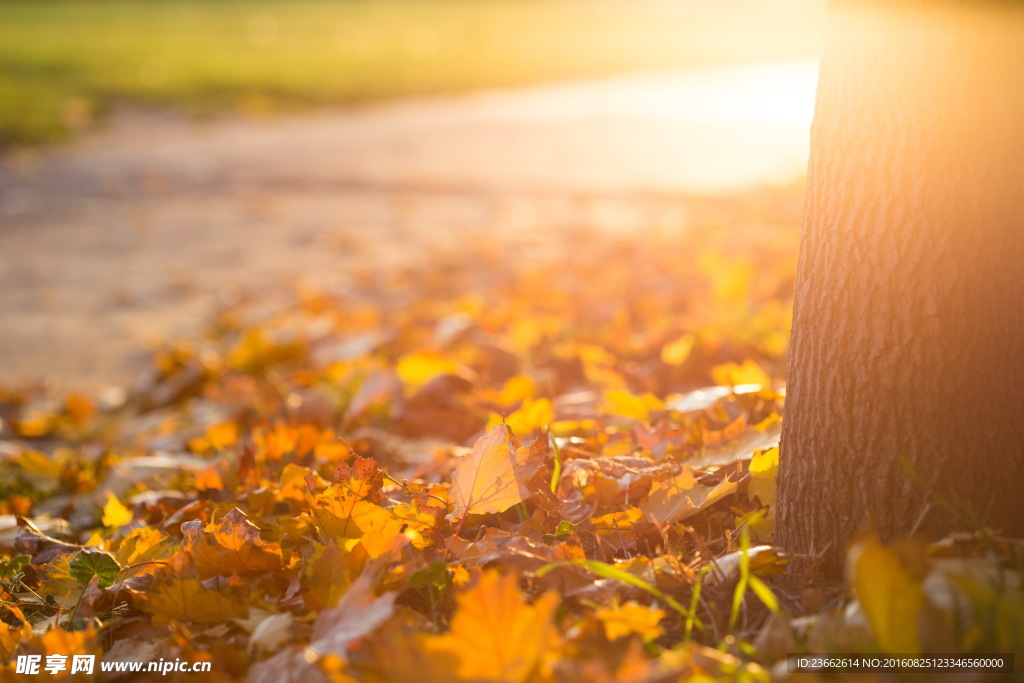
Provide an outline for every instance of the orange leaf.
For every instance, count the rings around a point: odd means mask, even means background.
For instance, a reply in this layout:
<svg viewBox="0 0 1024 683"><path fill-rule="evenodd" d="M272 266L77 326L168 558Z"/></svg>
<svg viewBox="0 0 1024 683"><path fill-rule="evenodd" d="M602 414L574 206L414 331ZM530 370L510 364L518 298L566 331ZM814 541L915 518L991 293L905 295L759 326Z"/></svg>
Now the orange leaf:
<svg viewBox="0 0 1024 683"><path fill-rule="evenodd" d="M276 570L283 566L280 545L266 543L260 539L260 529L246 519L246 515L237 508L233 508L221 521L204 525L199 519L182 524L181 529L185 539L185 549L190 553L201 576L207 577L222 574L243 574Z"/></svg>
<svg viewBox="0 0 1024 683"><path fill-rule="evenodd" d="M334 483L320 493L315 492L319 487L318 478L311 473L307 478L306 495L317 526L325 539L361 539L361 545L370 557L378 557L393 547L395 540L408 526L392 509L385 509L378 504L382 501L381 489L384 476L373 459L356 457L351 468L340 464L331 476Z"/></svg>
<svg viewBox="0 0 1024 683"><path fill-rule="evenodd" d="M530 460L532 449L521 447L511 429L505 425L498 425L487 434L476 442L470 454L460 460L453 475L452 492L456 514L481 514L502 512L519 503L531 495L526 485L539 468L539 463Z"/></svg>
<svg viewBox="0 0 1024 683"><path fill-rule="evenodd" d="M518 578L512 574L503 576L496 572L489 572L482 575L476 586L457 597L457 609L451 623L450 633L434 639L438 649L455 655L458 661L457 670L462 680L515 682L526 680L536 667L557 636L551 619L559 598L553 594L544 594L530 606L518 586Z"/></svg>
<svg viewBox="0 0 1024 683"><path fill-rule="evenodd" d="M22 641L30 638L32 634L32 627L21 611L17 606L10 604L6 608L12 617L12 623L20 623L20 626L9 626L0 627L0 662L6 662L19 646Z"/></svg>

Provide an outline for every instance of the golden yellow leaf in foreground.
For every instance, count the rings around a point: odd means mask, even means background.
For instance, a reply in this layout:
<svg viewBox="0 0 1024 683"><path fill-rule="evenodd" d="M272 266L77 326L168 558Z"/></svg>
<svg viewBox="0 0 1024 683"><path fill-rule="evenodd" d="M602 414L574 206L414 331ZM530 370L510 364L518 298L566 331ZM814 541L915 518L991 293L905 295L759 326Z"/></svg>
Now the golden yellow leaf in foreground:
<svg viewBox="0 0 1024 683"><path fill-rule="evenodd" d="M452 494L456 514L481 514L502 512L521 502L531 494L526 485L539 468L539 463L530 460L532 449L521 447L508 425L498 425L487 434L476 442L470 454L460 460L453 475Z"/></svg>
<svg viewBox="0 0 1024 683"><path fill-rule="evenodd" d="M517 682L525 680L536 667L551 644L556 632L552 623L552 615L559 599L553 594L544 594L532 605L528 605L524 596L518 587L518 578L514 575L503 576L496 572L489 572L482 575L477 585L457 597L457 610L452 620L450 633L435 639L434 645L458 658L457 670L460 680Z"/></svg>
<svg viewBox="0 0 1024 683"><path fill-rule="evenodd" d="M6 662L19 646L22 641L30 638L32 634L32 627L28 620L17 606L11 604L6 607L12 618L10 622L21 626L0 626L0 662Z"/></svg>
<svg viewBox="0 0 1024 683"><path fill-rule="evenodd" d="M848 557L848 565L854 589L880 648L887 653L918 653L921 649L919 621L924 603L924 590L921 581L912 576L896 551L885 547L873 536L866 536L857 541L850 550Z"/></svg>
<svg viewBox="0 0 1024 683"><path fill-rule="evenodd" d="M634 633L646 638L657 638L662 635L663 631L659 624L666 614L664 610L648 607L633 601L629 601L615 608L603 608L597 611L597 616L603 625L606 637L610 640L614 640L626 637Z"/></svg>
<svg viewBox="0 0 1024 683"><path fill-rule="evenodd" d="M684 465L682 472L674 478L664 481L657 481L652 485L647 504L642 507L650 520L656 523L680 521L689 517L717 501L735 492L737 488L737 483L726 479L716 486L705 486L696 479L688 465Z"/></svg>

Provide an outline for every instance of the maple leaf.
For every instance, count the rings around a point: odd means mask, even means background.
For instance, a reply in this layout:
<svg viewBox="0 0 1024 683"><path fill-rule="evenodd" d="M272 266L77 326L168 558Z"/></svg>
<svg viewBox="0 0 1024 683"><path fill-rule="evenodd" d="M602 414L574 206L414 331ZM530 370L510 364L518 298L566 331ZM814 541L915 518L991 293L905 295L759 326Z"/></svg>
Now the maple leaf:
<svg viewBox="0 0 1024 683"><path fill-rule="evenodd" d="M382 500L381 489L383 485L384 473L378 468L375 459L356 456L351 467L342 463L337 466L331 476L331 483L345 487L355 495L374 503L380 504Z"/></svg>
<svg viewBox="0 0 1024 683"><path fill-rule="evenodd" d="M432 645L440 653L446 652L456 657L458 675L462 680L515 682L526 680L553 644L556 633L551 619L559 598L554 594L544 594L530 606L518 586L518 578L514 575L503 575L493 571L484 573L476 585L456 598L457 608L449 633L434 639Z"/></svg>
<svg viewBox="0 0 1024 683"><path fill-rule="evenodd" d="M156 579L147 595L146 610L153 614L155 622L166 623L170 620L189 621L200 623L216 623L246 616L246 607L236 596L229 593L210 589L195 576L196 569L187 553L180 553L171 558L167 566L156 573Z"/></svg>
<svg viewBox="0 0 1024 683"><path fill-rule="evenodd" d="M460 460L453 475L452 490L454 513L458 515L473 514L500 513L521 502L532 494L526 485L539 469L540 463L532 459L532 448L521 447L514 434L507 425L498 425L476 442L470 454Z"/></svg>
<svg viewBox="0 0 1024 683"><path fill-rule="evenodd" d="M368 534L375 535L375 541L385 541L401 532L403 524L389 511L361 495L368 490L360 485L362 480L357 480L355 491L346 483L331 485L321 493L315 494L307 491L307 497L314 519L324 538L359 539Z"/></svg>
<svg viewBox="0 0 1024 683"><path fill-rule="evenodd" d="M207 577L219 574L247 574L276 570L283 566L280 545L266 543L259 538L260 530L248 520L245 514L238 508L234 508L219 521L205 525L199 520L184 523L181 527L185 542L184 547L191 555L201 575Z"/></svg>
<svg viewBox="0 0 1024 683"><path fill-rule="evenodd" d="M166 558L173 554L174 548L168 536L157 529L148 526L135 529L120 539L116 546L115 558L121 566L125 567L133 564ZM144 571L151 570L152 565L135 571Z"/></svg>
<svg viewBox="0 0 1024 683"><path fill-rule="evenodd" d="M610 641L630 636L634 633L646 638L659 638L664 631L659 624L666 615L666 611L645 606L632 600L614 608L603 608L597 611L597 616L603 625L606 636Z"/></svg>
<svg viewBox="0 0 1024 683"><path fill-rule="evenodd" d="M716 486L705 486L698 481L688 465L684 465L682 472L672 479L656 482L652 485L647 502L643 507L646 514L652 522L661 523L680 521L693 515L737 490L737 482L726 479Z"/></svg>

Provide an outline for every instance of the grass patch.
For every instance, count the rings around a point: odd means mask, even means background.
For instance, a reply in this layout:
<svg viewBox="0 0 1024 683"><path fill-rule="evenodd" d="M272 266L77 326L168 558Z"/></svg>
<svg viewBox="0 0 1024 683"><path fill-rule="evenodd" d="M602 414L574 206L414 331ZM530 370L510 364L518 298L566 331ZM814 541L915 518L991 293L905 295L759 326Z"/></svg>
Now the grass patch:
<svg viewBox="0 0 1024 683"><path fill-rule="evenodd" d="M819 48L820 3L799 0L726 10L705 8L695 3L620 5L598 2L536 2L532 0L373 0L349 2L298 0L292 2L179 0L14 1L0 5L0 143L32 144L64 138L119 102L183 107L194 112L233 110L254 114L300 106L335 104L592 76L622 71L813 55Z"/></svg>

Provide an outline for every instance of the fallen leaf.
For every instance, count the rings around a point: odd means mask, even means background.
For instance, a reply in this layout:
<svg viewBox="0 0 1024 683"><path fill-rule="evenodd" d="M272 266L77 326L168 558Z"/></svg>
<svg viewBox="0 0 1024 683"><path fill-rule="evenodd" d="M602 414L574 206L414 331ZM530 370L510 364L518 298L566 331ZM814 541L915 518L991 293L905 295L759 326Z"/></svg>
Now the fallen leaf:
<svg viewBox="0 0 1024 683"><path fill-rule="evenodd" d="M711 370L712 377L716 384L721 386L738 387L748 385L756 385L770 387L771 381L767 373L753 360L747 359L742 364L732 363L727 363L715 366Z"/></svg>
<svg viewBox="0 0 1024 683"><path fill-rule="evenodd" d="M337 606L320 612L314 623L312 637L309 648L319 656L330 654L344 657L351 642L370 633L390 617L394 609L395 593L387 593L377 598L371 591L369 578L361 575L349 588Z"/></svg>
<svg viewBox="0 0 1024 683"><path fill-rule="evenodd" d="M452 491L454 510L456 515L495 513L502 512L521 502L531 495L527 484L541 466L532 456L532 449L520 446L514 434L507 425L498 425L475 443L471 453L460 459L453 476Z"/></svg>
<svg viewBox="0 0 1024 683"><path fill-rule="evenodd" d="M132 521L134 517L133 512L123 505L113 493L109 493L106 504L103 506L102 515L102 524L108 528L118 528Z"/></svg>
<svg viewBox="0 0 1024 683"><path fill-rule="evenodd" d="M707 507L736 491L738 483L726 479L715 486L705 486L696 479L688 465L684 465L681 473L672 479L655 482L651 488L647 503L641 506L648 518L655 523L677 522L692 516Z"/></svg>
<svg viewBox="0 0 1024 683"><path fill-rule="evenodd" d="M77 581L80 586L85 587L96 577L98 588L106 588L113 584L122 569L110 554L93 548L84 548L70 560L69 567L71 576Z"/></svg>
<svg viewBox="0 0 1024 683"><path fill-rule="evenodd" d="M188 621L204 624L211 624L245 616L246 608L243 602L230 593L208 588L193 573L195 569L187 553L179 553L170 560L168 565L157 572L145 604L146 610L152 614L155 622L166 624L169 620Z"/></svg>
<svg viewBox="0 0 1024 683"><path fill-rule="evenodd" d="M28 620L17 606L12 604L5 607L12 618L7 620L7 624L0 626L0 662L6 662L17 649L22 642L28 640L32 635L32 627Z"/></svg>
<svg viewBox="0 0 1024 683"><path fill-rule="evenodd" d="M537 666L543 656L554 644L555 632L552 617L559 598L553 594L544 594L530 606L518 586L518 577L491 571L483 574L476 585L456 598L457 606L449 633L434 639L440 650L449 652L457 658L457 673L462 680L519 682L526 680Z"/></svg>
<svg viewBox="0 0 1024 683"><path fill-rule="evenodd" d="M751 479L749 490L752 496L756 496L762 505L772 505L775 499L776 487L776 478L779 462L779 447L773 447L768 449L755 451L750 463L749 468Z"/></svg>
<svg viewBox="0 0 1024 683"><path fill-rule="evenodd" d="M219 521L205 525L198 520L182 524L181 529L185 540L184 547L190 554L203 578L220 574L246 574L276 570L282 566L281 546L261 541L259 528L250 522L241 510L234 508Z"/></svg>
<svg viewBox="0 0 1024 683"><path fill-rule="evenodd" d="M659 624L666 615L666 611L639 604L634 601L630 601L616 607L603 608L597 611L597 616L603 626L606 637L610 640L616 640L636 634L644 638L659 638L664 631Z"/></svg>
<svg viewBox="0 0 1024 683"><path fill-rule="evenodd" d="M661 350L660 357L665 364L675 367L681 366L689 358L695 343L695 337L690 334L684 334L676 339L664 345Z"/></svg>
<svg viewBox="0 0 1024 683"><path fill-rule="evenodd" d="M600 407L601 413L645 421L649 421L651 411L665 409L664 403L652 394L648 393L638 396L625 389L607 389L603 395L603 401Z"/></svg>
<svg viewBox="0 0 1024 683"><path fill-rule="evenodd" d="M925 603L923 583L911 575L897 552L882 545L877 538L872 535L863 537L854 543L848 554L848 565L851 582L860 604L881 649L887 653L920 653L921 643L919 620Z"/></svg>

